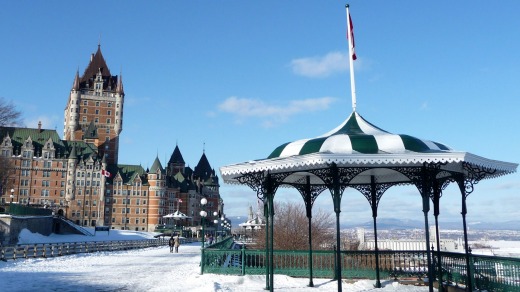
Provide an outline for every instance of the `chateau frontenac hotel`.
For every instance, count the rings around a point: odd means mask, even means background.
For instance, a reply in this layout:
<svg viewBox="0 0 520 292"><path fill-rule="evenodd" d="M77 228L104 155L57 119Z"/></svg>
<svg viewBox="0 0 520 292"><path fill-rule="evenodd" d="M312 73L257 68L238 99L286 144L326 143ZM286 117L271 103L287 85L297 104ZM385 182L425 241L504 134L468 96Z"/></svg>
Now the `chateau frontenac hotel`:
<svg viewBox="0 0 520 292"><path fill-rule="evenodd" d="M119 136L123 130L125 95L122 76L112 75L98 46L96 53L91 56L90 61L82 76L76 72L65 108L62 140L56 130L44 129L40 122L36 128L0 127L1 155L7 158L14 169L1 193L0 202L4 206L12 202L29 206L51 208L58 214L63 216L77 224L85 226L109 226L113 229L123 229L143 231L153 231L158 224L170 223L162 216L179 211L191 218L175 221L177 225L193 227L200 224L201 198L206 198L208 202L205 207L211 223L214 211L222 215L224 205L219 192L219 181L204 152L195 168L187 167L180 150L176 144L168 162L163 166L157 156L149 170L139 165L120 164L118 160L119 146Z"/></svg>

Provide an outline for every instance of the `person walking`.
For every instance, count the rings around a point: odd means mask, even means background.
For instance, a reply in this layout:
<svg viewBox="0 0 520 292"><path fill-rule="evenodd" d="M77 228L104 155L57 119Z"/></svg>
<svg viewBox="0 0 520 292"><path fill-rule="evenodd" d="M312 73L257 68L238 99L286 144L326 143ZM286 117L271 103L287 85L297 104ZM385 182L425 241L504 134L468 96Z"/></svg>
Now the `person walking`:
<svg viewBox="0 0 520 292"><path fill-rule="evenodd" d="M169 240L170 253L173 253L173 249L175 244L175 240L173 234L173 232Z"/></svg>
<svg viewBox="0 0 520 292"><path fill-rule="evenodd" d="M178 253L178 249L180 245L180 239L178 234L175 238L174 242L175 252L176 253Z"/></svg>

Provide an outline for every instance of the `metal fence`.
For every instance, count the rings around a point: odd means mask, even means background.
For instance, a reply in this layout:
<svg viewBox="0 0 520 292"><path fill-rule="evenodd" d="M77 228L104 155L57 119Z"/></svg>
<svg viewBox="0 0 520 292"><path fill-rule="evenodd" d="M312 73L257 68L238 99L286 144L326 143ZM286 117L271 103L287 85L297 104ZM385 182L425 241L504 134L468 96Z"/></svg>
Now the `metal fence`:
<svg viewBox="0 0 520 292"><path fill-rule="evenodd" d="M9 260L14 260L22 258L43 258L61 256L75 254L96 252L109 251L116 251L137 249L162 246L169 244L167 239L156 238L158 239L138 240L112 241L75 242L35 244L22 244L10 246L4 246L0 247L0 260L6 261Z"/></svg>
<svg viewBox="0 0 520 292"><path fill-rule="evenodd" d="M490 256L470 255L471 266L475 284L478 289L492 291L520 291L520 259ZM266 255L265 250L233 249L215 249L210 247L204 249L204 273L228 274L233 275L266 274ZM413 277L420 279L426 278L428 272L427 251L379 251L380 279L395 279ZM376 279L375 251L342 251L341 259L342 263L342 279ZM310 277L309 251L281 250L273 252L274 273L298 277ZM442 282L452 285L466 285L466 262L464 254L456 253L441 252ZM335 258L334 251L312 251L312 269L314 277L323 278L335 278ZM434 263L434 276L439 276L437 265ZM432 253L433 262L437 263L436 253Z"/></svg>

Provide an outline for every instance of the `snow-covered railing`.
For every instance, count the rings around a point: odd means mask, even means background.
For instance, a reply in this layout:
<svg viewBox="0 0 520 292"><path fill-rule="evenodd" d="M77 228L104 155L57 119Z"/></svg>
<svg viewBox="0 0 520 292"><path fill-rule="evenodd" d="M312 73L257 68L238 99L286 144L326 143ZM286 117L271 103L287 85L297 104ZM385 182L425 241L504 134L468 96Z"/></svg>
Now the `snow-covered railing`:
<svg viewBox="0 0 520 292"><path fill-rule="evenodd" d="M80 242L48 243L30 244L24 244L0 247L0 260L4 261L11 260L33 258L43 258L61 256L75 254L96 252L109 251L115 251L136 249L163 246L168 244L168 240L156 238L158 239L138 240L106 241Z"/></svg>

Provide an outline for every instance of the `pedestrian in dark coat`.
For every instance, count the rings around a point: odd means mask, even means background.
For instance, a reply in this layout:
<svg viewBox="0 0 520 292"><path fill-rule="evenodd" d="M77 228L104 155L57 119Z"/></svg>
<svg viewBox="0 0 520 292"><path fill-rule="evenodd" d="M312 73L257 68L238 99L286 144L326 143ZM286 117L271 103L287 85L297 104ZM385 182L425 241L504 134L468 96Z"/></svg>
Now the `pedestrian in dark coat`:
<svg viewBox="0 0 520 292"><path fill-rule="evenodd" d="M173 249L175 244L175 240L173 236L173 234L172 234L169 240L170 253L173 253Z"/></svg>

